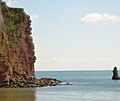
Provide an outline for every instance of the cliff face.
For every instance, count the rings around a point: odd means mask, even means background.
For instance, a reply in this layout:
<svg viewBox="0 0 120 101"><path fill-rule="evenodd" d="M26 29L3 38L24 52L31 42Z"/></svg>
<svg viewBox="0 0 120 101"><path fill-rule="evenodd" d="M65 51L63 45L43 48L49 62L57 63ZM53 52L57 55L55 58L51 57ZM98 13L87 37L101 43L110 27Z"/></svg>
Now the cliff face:
<svg viewBox="0 0 120 101"><path fill-rule="evenodd" d="M17 8L10 8L7 6L6 6L5 2L0 3L0 82L5 82L9 83L13 82L22 81L32 78L33 80L34 76L34 63L36 58L35 57L33 40L31 36L31 21L29 15L25 14L23 9Z"/></svg>

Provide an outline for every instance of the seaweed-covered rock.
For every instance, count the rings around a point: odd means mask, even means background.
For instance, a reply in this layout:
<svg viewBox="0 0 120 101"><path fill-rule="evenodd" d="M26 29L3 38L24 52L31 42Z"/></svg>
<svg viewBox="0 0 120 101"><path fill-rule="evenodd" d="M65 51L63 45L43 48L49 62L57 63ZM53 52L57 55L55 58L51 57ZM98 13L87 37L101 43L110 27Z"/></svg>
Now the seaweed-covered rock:
<svg viewBox="0 0 120 101"><path fill-rule="evenodd" d="M7 88L25 88L38 87L51 86L56 86L61 84L61 81L60 81L56 79L50 78L40 78L42 79L29 80L23 81L25 80L19 81L17 81L9 83L6 81L0 83L0 88L4 88L2 87Z"/></svg>

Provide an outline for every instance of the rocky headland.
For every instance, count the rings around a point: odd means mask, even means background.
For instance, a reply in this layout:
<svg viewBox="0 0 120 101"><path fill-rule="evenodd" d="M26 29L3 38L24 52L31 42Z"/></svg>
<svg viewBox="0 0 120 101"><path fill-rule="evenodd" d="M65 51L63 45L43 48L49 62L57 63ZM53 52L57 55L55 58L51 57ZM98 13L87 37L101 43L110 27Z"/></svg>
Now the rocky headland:
<svg viewBox="0 0 120 101"><path fill-rule="evenodd" d="M3 2L0 0L0 87L36 87L49 86L53 86L58 85L61 81L55 79L49 78L43 78L39 80L35 78L34 64L36 59L35 55L33 39L31 35L32 34L31 32L32 28L31 27L31 23L30 16L26 14L22 8L11 8L7 6L5 2Z"/></svg>

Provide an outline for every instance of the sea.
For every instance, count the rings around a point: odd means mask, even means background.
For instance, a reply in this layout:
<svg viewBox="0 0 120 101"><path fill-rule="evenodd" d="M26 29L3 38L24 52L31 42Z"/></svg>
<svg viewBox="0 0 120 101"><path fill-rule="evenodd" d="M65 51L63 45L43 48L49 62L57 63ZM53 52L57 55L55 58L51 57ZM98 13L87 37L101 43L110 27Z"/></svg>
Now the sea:
<svg viewBox="0 0 120 101"><path fill-rule="evenodd" d="M120 101L120 80L112 80L112 70L107 70L105 71L38 71L35 73L37 78L39 79L40 78L46 77L55 78L59 80L63 81L63 85L61 85L50 87L32 88L1 88L0 91L0 101ZM64 84L68 82L71 85L66 85Z"/></svg>

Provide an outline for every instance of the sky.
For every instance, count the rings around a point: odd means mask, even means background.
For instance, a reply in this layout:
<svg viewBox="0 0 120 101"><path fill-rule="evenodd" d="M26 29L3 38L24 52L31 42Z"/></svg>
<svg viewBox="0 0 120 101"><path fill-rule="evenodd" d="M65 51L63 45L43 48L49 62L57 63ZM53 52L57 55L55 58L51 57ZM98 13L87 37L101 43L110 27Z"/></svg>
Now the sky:
<svg viewBox="0 0 120 101"><path fill-rule="evenodd" d="M6 1L9 6L13 7L17 7L24 8L26 13L30 15L32 20L32 35L34 40L35 46L35 50L37 59L35 65L35 70L37 71L41 71L45 70L46 71L69 70L109 70L113 69L114 66L117 66L120 70L120 8L119 3L120 5L120 0L3 0Z"/></svg>

